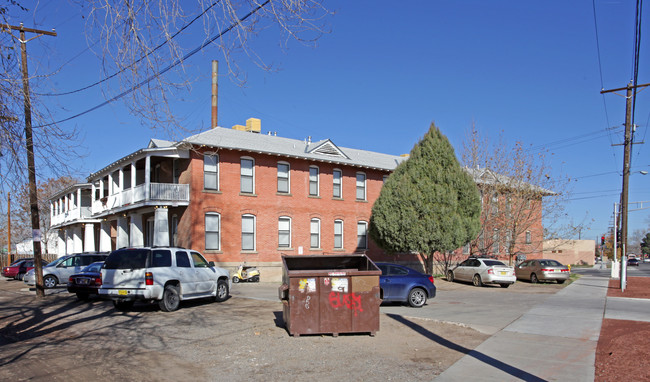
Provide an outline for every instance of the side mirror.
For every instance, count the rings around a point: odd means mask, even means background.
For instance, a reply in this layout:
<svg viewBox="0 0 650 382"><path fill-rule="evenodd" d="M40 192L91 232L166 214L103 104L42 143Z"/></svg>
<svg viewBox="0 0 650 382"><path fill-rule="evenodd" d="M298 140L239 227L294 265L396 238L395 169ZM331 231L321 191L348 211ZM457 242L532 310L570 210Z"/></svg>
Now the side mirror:
<svg viewBox="0 0 650 382"><path fill-rule="evenodd" d="M215 265L214 261L209 261L209 263L208 263L210 267L214 267Z"/></svg>

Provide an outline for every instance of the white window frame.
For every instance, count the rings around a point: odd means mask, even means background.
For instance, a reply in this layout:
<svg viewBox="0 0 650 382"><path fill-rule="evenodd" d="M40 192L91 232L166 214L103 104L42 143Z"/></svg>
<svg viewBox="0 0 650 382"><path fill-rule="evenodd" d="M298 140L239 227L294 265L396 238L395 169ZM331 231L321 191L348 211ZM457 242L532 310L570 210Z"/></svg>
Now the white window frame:
<svg viewBox="0 0 650 382"><path fill-rule="evenodd" d="M204 218L205 245L205 250L221 250L220 239L221 241L221 217L219 213L215 212L206 212ZM217 239L216 247L208 247L208 233L216 233ZM208 231L208 217L217 217L217 224L216 231L212 230Z"/></svg>
<svg viewBox="0 0 650 382"><path fill-rule="evenodd" d="M342 185L343 175L342 170L338 169L334 169L333 172L333 197L336 198L342 198ZM338 181L336 175L338 172ZM337 192L337 185L338 187L338 195Z"/></svg>
<svg viewBox="0 0 650 382"><path fill-rule="evenodd" d="M526 235L525 241L526 239L526 244L531 244L532 242L532 235L531 231L526 231L525 235Z"/></svg>
<svg viewBox="0 0 650 382"><path fill-rule="evenodd" d="M241 226L241 251L256 251L256 216L251 214L244 214L241 218L242 225ZM252 236L252 248L244 248L244 235ZM244 231L244 223L245 219L252 219L252 232Z"/></svg>
<svg viewBox="0 0 650 382"><path fill-rule="evenodd" d="M280 216L278 219L278 248L291 248L291 241L292 221L291 217L285 216ZM283 245L281 238L281 236L282 232L286 232L288 231L288 243L287 243ZM282 223L283 221L288 222L288 230L283 230L282 229Z"/></svg>
<svg viewBox="0 0 650 382"><path fill-rule="evenodd" d="M356 175L355 179L356 183L356 200L360 200L365 201L367 196L367 177L365 173L363 172L357 172ZM362 182L358 181L360 176L364 177L363 178ZM361 194L360 196L360 192L361 190Z"/></svg>
<svg viewBox="0 0 650 382"><path fill-rule="evenodd" d="M499 254L500 252L500 238L499 229L495 228L493 231L493 235L492 252L495 254Z"/></svg>
<svg viewBox="0 0 650 382"><path fill-rule="evenodd" d="M209 190L219 190L219 158L218 154L214 153L205 153L203 157L204 184L204 189ZM215 158L215 171L206 171L206 157ZM214 176L216 185L215 189L210 187L210 188L206 186L206 179L208 175Z"/></svg>
<svg viewBox="0 0 650 382"><path fill-rule="evenodd" d="M318 166L310 166L309 169L309 177L308 188L309 196L319 196L320 194L320 184L319 186L320 171ZM312 193L312 185L315 185L316 191L316 193ZM316 170L315 178L312 174L312 170Z"/></svg>
<svg viewBox="0 0 650 382"><path fill-rule="evenodd" d="M278 162L277 165L277 192L280 193L286 194L290 193L290 173L291 169L290 168L290 164L287 162ZM286 166L286 176L281 176L280 166ZM281 190L280 188L281 180L286 180L286 190Z"/></svg>
<svg viewBox="0 0 650 382"><path fill-rule="evenodd" d="M320 249L321 247L321 223L320 219L316 218L312 218L310 221L310 249ZM314 246L314 239L316 239L316 245L318 246Z"/></svg>
<svg viewBox="0 0 650 382"><path fill-rule="evenodd" d="M246 194L255 194L255 162L254 158L250 157L240 157L240 192ZM246 175L244 172L245 169L244 165L244 161L251 162L251 173ZM251 184L251 191L245 191L243 186L244 184L244 180L250 180Z"/></svg>
<svg viewBox="0 0 650 382"><path fill-rule="evenodd" d="M343 249L344 247L344 221L340 219L336 219L335 221L334 219L334 244L333 248L336 249ZM341 245L337 246L337 237L340 236L340 244ZM340 233L337 233L337 224L340 224Z"/></svg>
<svg viewBox="0 0 650 382"><path fill-rule="evenodd" d="M364 221L358 221L357 224L357 249L368 249L368 222ZM361 234L360 227L363 227L363 234ZM363 243L361 243L361 238L363 238Z"/></svg>

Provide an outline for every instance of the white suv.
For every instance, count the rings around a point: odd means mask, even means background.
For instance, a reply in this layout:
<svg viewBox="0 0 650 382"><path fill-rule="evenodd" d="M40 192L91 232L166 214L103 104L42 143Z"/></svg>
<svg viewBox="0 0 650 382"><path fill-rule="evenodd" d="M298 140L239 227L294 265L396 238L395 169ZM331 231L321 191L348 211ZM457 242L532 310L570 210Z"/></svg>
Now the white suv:
<svg viewBox="0 0 650 382"><path fill-rule="evenodd" d="M116 309L128 309L137 300L158 302L162 311L173 311L178 309L181 300L193 299L210 297L219 302L225 301L229 295L230 283L229 271L215 266L213 262L207 262L199 252L182 248L169 247L122 248L112 252L105 261L101 271L102 277L102 285L99 290L99 295L113 300Z"/></svg>

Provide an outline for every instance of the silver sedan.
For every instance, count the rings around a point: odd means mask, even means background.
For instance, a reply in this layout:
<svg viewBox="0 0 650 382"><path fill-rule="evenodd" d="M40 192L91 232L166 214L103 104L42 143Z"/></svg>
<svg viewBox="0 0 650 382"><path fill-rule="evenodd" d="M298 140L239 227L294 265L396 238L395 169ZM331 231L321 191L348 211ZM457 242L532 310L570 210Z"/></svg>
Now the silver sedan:
<svg viewBox="0 0 650 382"><path fill-rule="evenodd" d="M528 280L532 283L536 283L541 280L548 281L555 281L560 285L570 278L570 272L568 267L555 260L549 259L534 259L525 261L515 267L515 272L518 279Z"/></svg>
<svg viewBox="0 0 650 382"><path fill-rule="evenodd" d="M506 265L502 262L497 260L472 257L464 261L454 268L447 271L447 280L450 281L458 280L472 282L475 286L479 287L485 284L498 284L505 289L515 282L516 278L513 268Z"/></svg>

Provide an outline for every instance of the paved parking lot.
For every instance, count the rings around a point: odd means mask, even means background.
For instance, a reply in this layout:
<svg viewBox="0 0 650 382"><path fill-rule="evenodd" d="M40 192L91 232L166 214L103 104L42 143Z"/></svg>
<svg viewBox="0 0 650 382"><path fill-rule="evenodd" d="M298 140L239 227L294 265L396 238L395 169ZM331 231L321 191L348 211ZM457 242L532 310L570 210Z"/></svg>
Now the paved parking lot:
<svg viewBox="0 0 650 382"><path fill-rule="evenodd" d="M117 312L109 301L80 302L62 289L48 290L48 297L39 300L22 283L11 280L0 280L0 380L72 381L103 380L147 381L152 380L286 380L295 381L317 378L321 380L430 380L487 339L487 335L466 327L392 314L380 314L381 328L374 337L364 334L290 337L287 333L281 318L281 304L277 298L277 285L236 285L230 299L223 303L200 301L183 303L179 311L169 313L161 312L156 305L137 304L130 312ZM251 291L257 287L257 294L267 295L267 299L256 297ZM402 312L415 310L404 306Z"/></svg>

